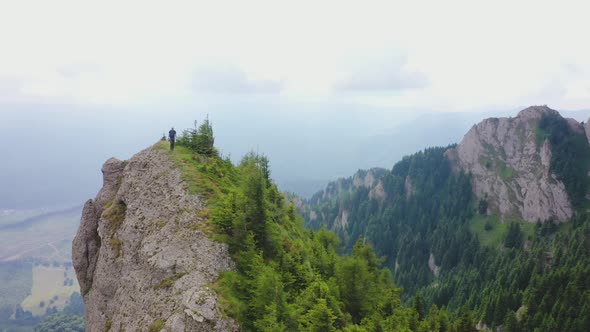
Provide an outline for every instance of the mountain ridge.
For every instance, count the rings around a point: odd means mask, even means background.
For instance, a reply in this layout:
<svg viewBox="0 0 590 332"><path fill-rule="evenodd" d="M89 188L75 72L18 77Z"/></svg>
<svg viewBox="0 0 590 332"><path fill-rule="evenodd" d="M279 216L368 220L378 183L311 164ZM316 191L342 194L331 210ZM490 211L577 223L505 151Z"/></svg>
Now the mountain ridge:
<svg viewBox="0 0 590 332"><path fill-rule="evenodd" d="M548 139L538 140L536 132L540 119L546 116L561 117L559 112L544 106L531 106L520 111L516 117L487 118L476 124L466 133L460 143L447 149L445 155L455 172L462 171L473 175L472 181L475 197L486 202L488 214L499 214L504 218L518 217L533 223L539 221L544 222L550 219L564 221L571 218L574 209L565 186L551 170L552 149ZM590 122L580 122L571 118L562 118L574 134L583 135L590 146ZM304 201L312 205L316 204L322 195L330 193L332 198L337 195L338 189L343 180L339 179L328 184L325 189L318 191L309 199ZM407 193L411 195L412 189L412 178L406 177L404 186ZM306 214L313 212L302 207L299 212ZM380 187L381 196L385 194ZM306 219L315 219L307 215ZM374 190L373 185L368 188ZM525 175L522 179L519 174ZM358 176L358 171L353 177Z"/></svg>

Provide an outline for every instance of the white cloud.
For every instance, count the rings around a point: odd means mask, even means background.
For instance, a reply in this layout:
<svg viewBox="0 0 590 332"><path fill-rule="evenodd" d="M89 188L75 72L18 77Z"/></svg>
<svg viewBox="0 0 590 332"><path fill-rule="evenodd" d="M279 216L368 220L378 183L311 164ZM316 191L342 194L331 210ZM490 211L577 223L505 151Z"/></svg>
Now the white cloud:
<svg viewBox="0 0 590 332"><path fill-rule="evenodd" d="M192 87L198 92L207 92L227 94L228 93L252 93L273 94L280 93L283 85L281 81L271 80L253 80L247 77L245 73L237 68L229 66L223 66L225 67L207 68L200 69L196 72L192 80Z"/></svg>
<svg viewBox="0 0 590 332"><path fill-rule="evenodd" d="M223 74L214 85L217 91L233 81L229 91L260 90L273 91L288 99L332 99L351 100L381 105L445 109L474 109L497 105L511 107L527 102L535 95L541 99L548 86L556 83L564 92L551 95L552 107L588 107L590 103L590 44L586 42L590 24L586 17L588 6L584 1L496 1L492 2L456 1L296 1L199 2L193 1L105 1L92 3L66 0L44 1L0 1L0 77L19 81L18 93L31 98L62 98L81 103L103 103L121 105L148 103L157 100L191 99L195 92L195 73ZM372 61L391 54L405 55L405 64ZM356 88L353 96L340 91L348 78L348 88ZM218 68L232 68L231 72L219 73ZM421 87L409 91L403 87Z"/></svg>
<svg viewBox="0 0 590 332"><path fill-rule="evenodd" d="M404 68L405 59L401 58L393 58L389 57L381 61L374 61L354 70L343 80L335 84L335 88L339 91L358 92L390 92L394 93L402 90L422 88L426 87L428 83L428 79L422 73L409 71Z"/></svg>

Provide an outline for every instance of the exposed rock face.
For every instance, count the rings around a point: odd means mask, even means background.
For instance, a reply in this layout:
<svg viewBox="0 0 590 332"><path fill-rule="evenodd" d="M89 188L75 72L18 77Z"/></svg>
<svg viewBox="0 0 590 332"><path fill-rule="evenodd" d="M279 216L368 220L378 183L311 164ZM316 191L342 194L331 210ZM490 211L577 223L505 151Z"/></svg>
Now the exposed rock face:
<svg viewBox="0 0 590 332"><path fill-rule="evenodd" d="M436 264L435 258L433 254L434 253L430 253L428 264L429 268L436 278L437 277L439 276L441 267L437 265Z"/></svg>
<svg viewBox="0 0 590 332"><path fill-rule="evenodd" d="M414 186L413 188L412 182L409 176L406 176L404 184L404 189L406 197L406 199L410 200L409 199L415 194Z"/></svg>
<svg viewBox="0 0 590 332"><path fill-rule="evenodd" d="M588 139L589 145L590 143L590 119L587 119L589 120L585 122L584 127L585 132L586 136Z"/></svg>
<svg viewBox="0 0 590 332"><path fill-rule="evenodd" d="M535 129L540 119L546 115L558 115L557 112L545 106L534 106L521 111L516 118L493 118L487 119L474 126L464 137L460 144L455 148L447 151L446 155L456 169L460 169L473 174L473 189L478 198L487 200L490 208L504 216L518 216L530 222L545 221L552 217L563 222L572 216L572 208L565 187L550 171L551 147L547 140L541 143L537 142ZM576 132L584 131L584 127L574 120L568 119L569 126Z"/></svg>
<svg viewBox="0 0 590 332"><path fill-rule="evenodd" d="M148 331L150 325L163 324L163 331L237 331L237 325L230 319L221 316L217 303L217 294L209 287L218 277L220 272L234 268L225 245L212 241L198 229L203 220L197 215L203 204L199 196L187 195L179 172L168 158L165 151L150 148L139 153L128 162L110 159L102 167L104 183L95 200L89 200L84 208L80 227L73 243L73 261L86 306L86 321L87 331Z"/></svg>
<svg viewBox="0 0 590 332"><path fill-rule="evenodd" d="M343 229L343 230L347 229L348 225L348 218L350 213L348 210L344 210L340 212L340 213L336 218L333 225L333 229Z"/></svg>
<svg viewBox="0 0 590 332"><path fill-rule="evenodd" d="M353 187L359 187L363 186L368 188L373 186L375 181L374 171L370 170L365 174L360 173L362 172L358 172L354 175L353 180Z"/></svg>
<svg viewBox="0 0 590 332"><path fill-rule="evenodd" d="M371 189L378 185L380 179L387 171L381 168L374 168L367 170L359 170L351 178L340 178L333 182L330 182L325 189L315 194L311 201L320 199L325 200L336 197L345 191L352 192L354 189L362 187Z"/></svg>
<svg viewBox="0 0 590 332"><path fill-rule="evenodd" d="M387 195L384 189L382 180L380 179L379 179L376 185L370 190L369 194L369 198L378 200L383 201L387 196Z"/></svg>

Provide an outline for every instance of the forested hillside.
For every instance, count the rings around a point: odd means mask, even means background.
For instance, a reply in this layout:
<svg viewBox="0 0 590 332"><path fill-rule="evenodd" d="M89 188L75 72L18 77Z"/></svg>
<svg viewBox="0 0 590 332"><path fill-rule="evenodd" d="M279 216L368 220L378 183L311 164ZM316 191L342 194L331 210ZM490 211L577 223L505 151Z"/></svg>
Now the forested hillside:
<svg viewBox="0 0 590 332"><path fill-rule="evenodd" d="M370 189L360 188L342 191L339 195L325 199L318 195L303 209L308 227L317 228L334 224L329 216L347 216L346 226L335 229L343 240L344 250L350 250L359 239L373 245L377 254L385 257L385 264L393 273L397 285L403 288L402 298L409 304L417 297L422 298L425 304L445 308L453 318L465 305L473 311L476 320L491 328L502 326L504 331L590 331L590 266L590 218L586 210L588 142L572 131L566 120L560 117L546 117L537 123L538 150L547 140L552 146L551 171L564 182L570 199L576 208L572 218L564 224L551 219L529 224L517 216L503 217L489 212L486 199L478 199L473 193L471 174L455 169L444 153L452 147L430 148L404 158L379 180L385 194L379 197L369 195Z"/></svg>
<svg viewBox="0 0 590 332"><path fill-rule="evenodd" d="M222 159L213 145L212 130L207 120L199 130L186 132L180 140L180 146L170 155L180 168L191 193L202 195L207 199L207 208L201 215L210 221L204 231L221 241L228 243L231 254L236 263L236 271L225 272L215 287L220 294L225 313L237 320L245 331L474 331L475 323L471 312L465 306L458 315L450 316L447 311L434 305L426 305L419 296L411 305L403 305L401 298L401 291L394 283L391 271L382 267L383 261L377 257L369 244L359 240L350 244L351 251L341 256L339 242L335 234L327 230L312 231L304 229L304 221L296 212L295 207L284 198L270 176L269 159L259 154L247 154L236 167L227 159ZM168 148L163 142L161 148Z"/></svg>

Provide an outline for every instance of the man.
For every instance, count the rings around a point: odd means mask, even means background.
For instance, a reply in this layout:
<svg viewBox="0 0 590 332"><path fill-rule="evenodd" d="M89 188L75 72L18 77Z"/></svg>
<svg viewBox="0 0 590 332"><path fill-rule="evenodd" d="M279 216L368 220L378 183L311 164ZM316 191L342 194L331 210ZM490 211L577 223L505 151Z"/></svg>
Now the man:
<svg viewBox="0 0 590 332"><path fill-rule="evenodd" d="M170 150L173 151L174 149L175 144L175 140L176 132L173 127L172 127L170 131L169 132Z"/></svg>

